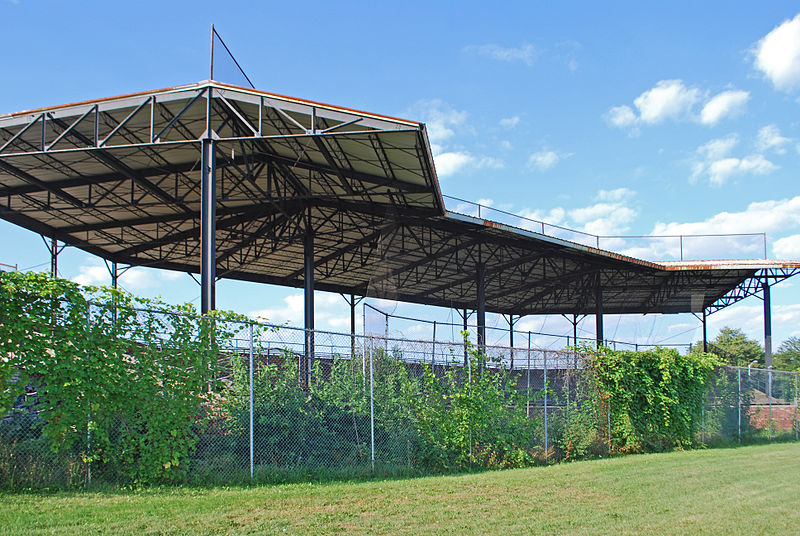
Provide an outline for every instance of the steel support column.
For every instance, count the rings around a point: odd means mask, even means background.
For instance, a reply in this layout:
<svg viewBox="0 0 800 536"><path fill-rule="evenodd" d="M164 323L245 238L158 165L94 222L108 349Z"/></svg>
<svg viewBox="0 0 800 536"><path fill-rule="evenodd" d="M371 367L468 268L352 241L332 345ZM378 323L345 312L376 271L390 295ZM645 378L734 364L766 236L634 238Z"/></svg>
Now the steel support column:
<svg viewBox="0 0 800 536"><path fill-rule="evenodd" d="M468 332L468 310L463 308L463 332ZM464 346L463 359L464 357L463 365L466 367L468 364L468 353L466 335L464 338Z"/></svg>
<svg viewBox="0 0 800 536"><path fill-rule="evenodd" d="M301 386L307 389L310 385L311 368L314 354L314 261L314 234L311 225L310 209L309 207L306 223L304 239L304 323L305 333L304 358L301 364L300 377Z"/></svg>
<svg viewBox="0 0 800 536"><path fill-rule="evenodd" d="M702 318L701 316L702 326L703 348L703 352L706 353L708 352L707 328L707 315L705 307L702 312Z"/></svg>
<svg viewBox="0 0 800 536"><path fill-rule="evenodd" d="M58 277L58 252L59 254L58 246L58 241L54 238L52 238L50 244L51 266L51 277L55 278Z"/></svg>
<svg viewBox="0 0 800 536"><path fill-rule="evenodd" d="M596 294L596 310L595 314L596 318L596 343L598 348L603 345L603 313L602 292L602 288L600 282L600 277L599 273L597 277Z"/></svg>
<svg viewBox="0 0 800 536"><path fill-rule="evenodd" d="M771 295L769 281L765 278L762 282L763 296L763 303L764 307L763 311L764 329L764 338L765 364L767 369L771 369L773 365L772 361L772 346L771 313Z"/></svg>
<svg viewBox="0 0 800 536"><path fill-rule="evenodd" d="M477 266L476 282L477 286L477 342L479 350L483 353L485 349L486 342L485 337L486 324L485 317L486 310L485 295L485 265L481 263Z"/></svg>
<svg viewBox="0 0 800 536"><path fill-rule="evenodd" d="M572 324L573 328L573 347L576 348L578 344L577 339L577 332L578 316L577 314L573 314Z"/></svg>
<svg viewBox="0 0 800 536"><path fill-rule="evenodd" d="M112 288L117 289L118 287L118 281L119 277L118 266L117 262L111 262L111 284Z"/></svg>
<svg viewBox="0 0 800 536"><path fill-rule="evenodd" d="M215 289L216 275L215 271L216 251L215 233L216 205L215 143L212 138L202 139L202 156L201 167L202 171L201 184L201 311L204 315L215 308Z"/></svg>

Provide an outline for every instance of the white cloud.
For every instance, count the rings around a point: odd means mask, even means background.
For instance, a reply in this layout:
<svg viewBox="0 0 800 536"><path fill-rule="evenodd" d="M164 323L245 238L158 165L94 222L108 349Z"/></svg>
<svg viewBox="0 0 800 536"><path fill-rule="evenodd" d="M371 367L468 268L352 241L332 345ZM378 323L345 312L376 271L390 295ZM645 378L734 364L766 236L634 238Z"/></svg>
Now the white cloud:
<svg viewBox="0 0 800 536"><path fill-rule="evenodd" d="M689 116L693 106L700 100L702 93L699 89L685 86L680 79L659 81L654 87L646 91L634 100L634 104L638 110L641 121L651 124L661 123L667 119L681 119Z"/></svg>
<svg viewBox="0 0 800 536"><path fill-rule="evenodd" d="M696 152L701 156L701 160L693 163L693 172L690 178L692 182L704 177L714 186L721 186L732 177L746 175L765 175L777 170L779 167L760 154L753 154L742 157L736 157L730 156L730 152L738 143L738 137L733 134L724 138L714 139L699 147Z"/></svg>
<svg viewBox="0 0 800 536"><path fill-rule="evenodd" d="M125 290L135 291L157 287L165 282L175 281L184 275L180 272L139 267L135 267L127 270L119 276L118 285ZM108 270L104 264L92 262L79 267L78 275L72 276L71 280L82 285L111 286L111 278Z"/></svg>
<svg viewBox="0 0 800 536"><path fill-rule="evenodd" d="M720 212L702 221L690 222L660 222L655 224L649 238L645 240L621 240L616 243L601 242L601 246L633 257L654 260L686 259L750 259L763 258L765 252L764 237L757 233L778 234L800 228L800 196L789 199L753 202L745 210L734 212ZM773 255L777 258L792 258L800 253L800 238L787 237L776 241L773 248ZM678 237L683 234L682 242Z"/></svg>
<svg viewBox="0 0 800 536"><path fill-rule="evenodd" d="M618 202L632 198L636 192L624 187L613 189L614 190L599 190L596 196L597 201L610 202Z"/></svg>
<svg viewBox="0 0 800 536"><path fill-rule="evenodd" d="M779 168L762 155L751 155L743 158L726 158L712 162L707 166L706 170L709 180L712 185L719 186L723 185L727 180L734 176L751 174L754 175L765 175L770 173Z"/></svg>
<svg viewBox="0 0 800 536"><path fill-rule="evenodd" d="M788 92L800 88L800 14L791 19L785 21L771 31L757 43L753 51L755 58L754 65L777 89Z"/></svg>
<svg viewBox="0 0 800 536"><path fill-rule="evenodd" d="M504 167L504 160L489 156L476 157L467 151L448 151L450 152L434 153L434 160L437 176L444 178L458 173L470 167L476 169L500 169Z"/></svg>
<svg viewBox="0 0 800 536"><path fill-rule="evenodd" d="M773 254L775 258L785 260L800 260L800 234L795 234L776 240L773 245Z"/></svg>
<svg viewBox="0 0 800 536"><path fill-rule="evenodd" d="M800 226L800 196L788 199L763 201L750 203L744 211L718 213L703 221L682 223L675 222L667 223L657 223L654 227L652 234L657 235L703 234L714 233L743 233L764 232L768 233L781 232Z"/></svg>
<svg viewBox="0 0 800 536"><path fill-rule="evenodd" d="M542 150L530 155L528 160L528 164L542 172L550 170L554 167L561 161L572 156L572 153L561 153L550 150Z"/></svg>
<svg viewBox="0 0 800 536"><path fill-rule="evenodd" d="M728 90L720 93L709 100L703 107L700 114L700 119L703 124L714 125L725 118L741 114L750 97L750 92L741 90Z"/></svg>
<svg viewBox="0 0 800 536"><path fill-rule="evenodd" d="M459 173L469 167L499 169L503 167L504 163L501 159L490 156L477 156L453 143L452 139L459 133L466 132L471 134L473 130L467 123L468 115L466 111L455 110L446 103L438 99L419 101L413 105L407 115L421 118L425 122L434 158L437 175L442 178Z"/></svg>
<svg viewBox="0 0 800 536"><path fill-rule="evenodd" d="M638 118L634 111L627 105L618 106L612 107L604 116L607 123L611 126L618 128L624 128L631 127L637 124Z"/></svg>
<svg viewBox="0 0 800 536"><path fill-rule="evenodd" d="M508 118L504 118L499 121L500 126L507 129L511 129L515 127L519 124L520 120L520 116L513 116Z"/></svg>
<svg viewBox="0 0 800 536"><path fill-rule="evenodd" d="M631 222L637 217L637 211L619 202L600 202L593 205L568 211L569 217L580 226L580 230L597 235L616 235L627 231Z"/></svg>
<svg viewBox="0 0 800 536"><path fill-rule="evenodd" d="M252 311L248 314L253 318L275 324L302 325L304 318L304 294L293 294L283 298L283 304L275 307ZM314 298L315 320L318 326L326 325L332 328L343 328L349 325L349 315L341 314L347 305L340 295L315 291Z"/></svg>
<svg viewBox="0 0 800 536"><path fill-rule="evenodd" d="M760 151L765 152L771 150L779 154L786 154L785 144L786 145L793 141L789 138L782 136L779 128L775 125L771 124L760 129L757 136L756 146Z"/></svg>
<svg viewBox="0 0 800 536"><path fill-rule="evenodd" d="M763 344L763 305L748 305L741 303L721 310L710 316L708 326L709 334L714 333L726 326L742 329L747 336ZM800 305L795 304L789 305L783 305L773 304L771 314L773 333L782 332L790 336L800 336ZM778 341L773 340L773 352L777 349Z"/></svg>
<svg viewBox="0 0 800 536"><path fill-rule="evenodd" d="M483 156L478 159L477 163L477 167L481 168L500 169L504 168L504 161L498 158L489 156Z"/></svg>
<svg viewBox="0 0 800 536"><path fill-rule="evenodd" d="M635 196L635 192L626 188L618 188L611 190L600 190L595 198L598 202L592 205L571 209L556 207L548 211L525 209L516 212L521 217L561 226L588 233L602 235L614 235L622 233L628 229L630 223L637 217L637 211L626 204ZM552 234L568 240L580 241L588 238L584 236L582 238L578 233L564 232L559 229L546 229L547 234ZM529 226L522 222L521 226L537 232L541 232L541 228L531 221Z"/></svg>
<svg viewBox="0 0 800 536"><path fill-rule="evenodd" d="M446 177L457 173L462 170L467 166L476 160L469 152L460 151L454 152L445 152L434 156L434 160L437 174L440 177Z"/></svg>
<svg viewBox="0 0 800 536"><path fill-rule="evenodd" d="M439 144L453 137L456 133L455 129L465 128L468 115L467 111L455 110L439 99L434 99L430 100L422 100L417 102L412 106L407 115L420 118L425 123L429 138L432 144Z"/></svg>
<svg viewBox="0 0 800 536"><path fill-rule="evenodd" d="M566 215L565 209L561 207L556 207L546 212L538 210L533 210L525 208L516 213L521 217L557 225L564 222ZM540 229L533 225L526 227L532 230Z"/></svg>
<svg viewBox="0 0 800 536"><path fill-rule="evenodd" d="M720 138L711 140L697 149L697 152L710 160L714 160L722 158L728 155L731 151L739 142L737 134L732 134L724 138Z"/></svg>
<svg viewBox="0 0 800 536"><path fill-rule="evenodd" d="M519 47L505 47L495 44L485 44L483 45L472 45L465 47L465 51L470 52L474 52L480 55L486 56L492 59L505 62L522 62L531 67L540 53L532 44L524 44Z"/></svg>
<svg viewBox="0 0 800 536"><path fill-rule="evenodd" d="M708 92L693 86L687 86L681 79L659 80L653 87L645 91L633 101L633 107L627 105L613 106L603 116L609 126L622 129L630 129L632 134L638 133L638 128L643 124L653 125L662 123L668 120L677 121L691 121L713 126L724 119L741 113L750 98L750 92L734 89L723 91L708 99ZM702 106L699 113L696 108L698 104Z"/></svg>

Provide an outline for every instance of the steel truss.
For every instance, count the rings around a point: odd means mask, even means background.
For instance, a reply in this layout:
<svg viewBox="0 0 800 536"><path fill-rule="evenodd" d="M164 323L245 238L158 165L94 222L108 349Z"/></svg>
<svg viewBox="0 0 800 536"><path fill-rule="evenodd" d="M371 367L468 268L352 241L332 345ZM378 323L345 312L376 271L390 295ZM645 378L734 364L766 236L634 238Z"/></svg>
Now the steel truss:
<svg viewBox="0 0 800 536"><path fill-rule="evenodd" d="M422 124L207 81L186 86L9 115L0 117L0 217L60 242L91 252L113 263L200 273L203 312L214 308L216 279L229 278L305 288L307 328L313 328L313 289L354 296L370 296L477 311L480 345L487 311L517 316L532 314L596 315L599 342L602 338L602 314L712 312L758 292L753 282L768 277L775 281L795 274L800 264L773 269L770 264L675 267L642 261L481 219L445 212L425 130ZM308 340L307 355L313 355L313 340Z"/></svg>

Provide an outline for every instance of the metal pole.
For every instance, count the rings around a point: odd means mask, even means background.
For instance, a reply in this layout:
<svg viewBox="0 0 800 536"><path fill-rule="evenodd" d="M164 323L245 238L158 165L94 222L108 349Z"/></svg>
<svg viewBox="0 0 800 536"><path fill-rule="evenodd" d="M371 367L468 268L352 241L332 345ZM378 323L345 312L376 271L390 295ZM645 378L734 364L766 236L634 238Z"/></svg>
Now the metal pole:
<svg viewBox="0 0 800 536"><path fill-rule="evenodd" d="M573 317L573 343L576 348L578 344L577 331L577 322L578 324L577 314L574 314Z"/></svg>
<svg viewBox="0 0 800 536"><path fill-rule="evenodd" d="M600 284L600 276L599 272L597 276L596 299L596 310L595 314L596 318L596 344L599 349L603 344L603 315L602 292L602 288Z"/></svg>
<svg viewBox="0 0 800 536"><path fill-rule="evenodd" d="M514 368L514 315L510 313L508 318L509 322L509 333L510 355L510 368L513 372Z"/></svg>
<svg viewBox="0 0 800 536"><path fill-rule="evenodd" d="M476 282L477 284L477 340L479 351L484 355L486 342L485 337L486 324L485 315L486 311L485 294L485 266L480 262L477 266Z"/></svg>
<svg viewBox="0 0 800 536"><path fill-rule="evenodd" d="M91 463L91 423L92 419L91 406L91 400L88 400L88 408L87 431L87 452L89 456L89 460L87 464L87 485L91 485L92 480ZM87 325L89 333L87 333L87 337L91 337L91 302L88 306Z"/></svg>
<svg viewBox="0 0 800 536"><path fill-rule="evenodd" d="M301 369L301 386L309 389L311 381L311 368L315 350L314 346L315 342L314 323L314 235L311 226L311 208L309 207L307 212L304 239L304 312L305 344L304 353L305 359Z"/></svg>
<svg viewBox="0 0 800 536"><path fill-rule="evenodd" d="M351 352L351 357L355 357L356 345L356 305L355 296L351 293L349 302L350 308L350 312Z"/></svg>
<svg viewBox="0 0 800 536"><path fill-rule="evenodd" d="M768 434L769 440L772 440L772 369L767 369L767 390L769 409Z"/></svg>
<svg viewBox="0 0 800 536"><path fill-rule="evenodd" d="M797 440L799 439L798 435L800 432L798 429L798 375L796 372L794 375L794 380L795 394L794 398L795 406L795 438Z"/></svg>
<svg viewBox="0 0 800 536"><path fill-rule="evenodd" d="M51 277L54 278L58 277L58 241L54 238L52 238L50 247L51 259Z"/></svg>
<svg viewBox="0 0 800 536"><path fill-rule="evenodd" d="M362 375L364 386L364 390L366 387L365 383L366 373L366 302L362 306Z"/></svg>
<svg viewBox="0 0 800 536"><path fill-rule="evenodd" d="M385 352L384 353L384 357L388 357L388 349L389 327L389 315L387 312L385 315L385 329L384 348Z"/></svg>
<svg viewBox="0 0 800 536"><path fill-rule="evenodd" d="M526 414L529 419L530 417L530 367L531 345L531 333L529 330L528 335L527 362L526 396Z"/></svg>
<svg viewBox="0 0 800 536"><path fill-rule="evenodd" d="M117 289L118 285L119 272L118 271L118 264L116 261L112 261L111 266L111 278L112 288Z"/></svg>
<svg viewBox="0 0 800 536"><path fill-rule="evenodd" d="M253 361L254 347L254 335L253 324L249 323L249 337L250 341L249 354L249 444L250 466L250 473L251 481L254 477L254 365Z"/></svg>
<svg viewBox="0 0 800 536"><path fill-rule="evenodd" d="M546 461L548 458L548 392L547 369L547 352L543 350L543 374L544 396L543 402L544 404L544 437L545 459Z"/></svg>
<svg viewBox="0 0 800 536"><path fill-rule="evenodd" d="M433 320L433 330L432 351L432 369L435 365L436 342L436 330L437 322Z"/></svg>
<svg viewBox="0 0 800 536"><path fill-rule="evenodd" d="M738 440L740 444L742 439L741 420L741 369L737 367L737 380L738 391L737 407L738 409L737 422Z"/></svg>
<svg viewBox="0 0 800 536"><path fill-rule="evenodd" d="M764 313L764 338L765 360L766 367L770 372L773 366L772 359L772 345L771 322L771 297L770 286L767 280L762 281Z"/></svg>
<svg viewBox="0 0 800 536"><path fill-rule="evenodd" d="M608 451L610 455L612 445L611 440L611 402L610 397L608 401L607 414L607 431L608 447Z"/></svg>
<svg viewBox="0 0 800 536"><path fill-rule="evenodd" d="M371 465L373 472L375 467L375 442L374 419L374 370L372 353L370 353L370 415L371 437Z"/></svg>
<svg viewBox="0 0 800 536"><path fill-rule="evenodd" d="M705 444L705 400L703 400L703 404L701 407L701 442Z"/></svg>
<svg viewBox="0 0 800 536"><path fill-rule="evenodd" d="M466 307L463 311L463 331L466 332L468 331L468 315ZM467 366L468 362L468 353L466 341L466 337L464 341L464 366Z"/></svg>
<svg viewBox="0 0 800 536"><path fill-rule="evenodd" d="M209 137L202 140L201 213L201 313L206 314L215 308L215 284L216 278L215 269L216 247L215 239L216 199L215 154L215 141Z"/></svg>
<svg viewBox="0 0 800 536"><path fill-rule="evenodd" d="M706 309L704 308L702 312L702 325L703 347L703 352L706 353L708 352L707 327L707 318Z"/></svg>

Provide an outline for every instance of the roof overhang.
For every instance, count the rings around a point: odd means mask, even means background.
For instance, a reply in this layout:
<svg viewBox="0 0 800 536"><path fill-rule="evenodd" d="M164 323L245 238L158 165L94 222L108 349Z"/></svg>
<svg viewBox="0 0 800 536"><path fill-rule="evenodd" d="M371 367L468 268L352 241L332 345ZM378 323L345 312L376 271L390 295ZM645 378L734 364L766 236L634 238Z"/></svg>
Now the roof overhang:
<svg viewBox="0 0 800 536"><path fill-rule="evenodd" d="M216 211L217 275L221 277L299 287L303 285L303 235L310 229L315 235L315 285L317 289L459 308L476 308L478 267L486 274L486 310L514 314L594 314L597 289L601 288L605 313L670 313L700 311L724 300L734 291L768 269L792 276L800 267L799 263L743 262L653 263L481 219L445 212L424 124L207 81L189 85L0 116L0 218L116 262L191 272L200 271L201 139L213 136L217 174Z"/></svg>

